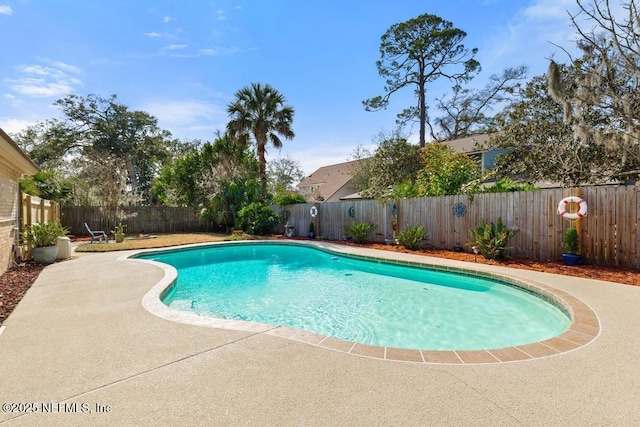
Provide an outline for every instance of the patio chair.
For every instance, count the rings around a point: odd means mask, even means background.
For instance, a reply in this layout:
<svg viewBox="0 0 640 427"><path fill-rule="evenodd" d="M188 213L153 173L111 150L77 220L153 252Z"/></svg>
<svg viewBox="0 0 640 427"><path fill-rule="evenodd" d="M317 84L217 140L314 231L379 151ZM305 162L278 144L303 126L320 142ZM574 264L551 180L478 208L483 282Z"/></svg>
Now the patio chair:
<svg viewBox="0 0 640 427"><path fill-rule="evenodd" d="M105 243L108 243L108 238L107 234L103 231L99 230L97 231L91 230L87 223L83 223L91 236L91 242L89 243L94 243L94 241L100 241L104 240Z"/></svg>

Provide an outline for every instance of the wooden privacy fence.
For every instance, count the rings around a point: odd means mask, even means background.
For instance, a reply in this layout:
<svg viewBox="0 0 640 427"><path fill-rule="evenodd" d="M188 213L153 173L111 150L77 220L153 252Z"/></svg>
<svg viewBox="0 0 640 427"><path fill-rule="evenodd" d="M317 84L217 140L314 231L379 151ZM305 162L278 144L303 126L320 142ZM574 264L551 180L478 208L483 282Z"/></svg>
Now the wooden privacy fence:
<svg viewBox="0 0 640 427"><path fill-rule="evenodd" d="M39 197L29 195L22 193L22 226L29 226L35 223L41 223L59 220L60 218L60 205L54 201L43 199Z"/></svg>
<svg viewBox="0 0 640 427"><path fill-rule="evenodd" d="M314 221L316 235L331 240L341 240L345 234L343 226L356 222L369 222L376 225L369 233L368 240L382 242L385 238L393 235L391 211L394 203L397 209L398 224L400 229L417 224L424 225L429 236L428 244L438 249L451 249L458 246L469 252L471 237L470 230L478 227L482 221L495 223L500 216L507 226L518 231L510 242L508 255L536 260L560 260L564 230L572 224L557 213L558 204L564 197L580 195L588 204L588 216L576 223L580 236L582 254L588 262L599 265L625 266L640 269L640 234L637 229L640 219L640 190L634 186L590 186L571 189L550 189L528 192L477 194L472 199L464 195L425 198L397 199L383 203L373 200L361 200L308 204L289 205L282 207L290 212L289 223L293 225L297 236L307 236L309 221ZM318 213L314 219L309 212L312 206L317 207Z"/></svg>
<svg viewBox="0 0 640 427"><path fill-rule="evenodd" d="M120 209L123 224L126 225L125 233L158 233L181 232L211 231L212 227L210 223L199 218L192 208L186 207L143 206L139 207L129 207ZM84 225L85 221L93 229L107 231L114 230L117 220L113 215L106 214L103 209L96 207L63 207L61 218L62 224L70 228L70 233L74 235L89 235Z"/></svg>

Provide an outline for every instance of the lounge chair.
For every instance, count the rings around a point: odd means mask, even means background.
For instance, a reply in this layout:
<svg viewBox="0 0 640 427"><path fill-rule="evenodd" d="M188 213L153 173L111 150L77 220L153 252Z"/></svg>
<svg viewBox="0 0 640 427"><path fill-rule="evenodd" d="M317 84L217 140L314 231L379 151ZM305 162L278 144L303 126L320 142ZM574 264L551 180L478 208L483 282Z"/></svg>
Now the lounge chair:
<svg viewBox="0 0 640 427"><path fill-rule="evenodd" d="M103 240L104 240L105 243L108 243L108 238L107 234L103 231L95 231L91 230L87 223L83 223L91 236L91 242L89 243L94 243L94 241L98 241L99 242Z"/></svg>

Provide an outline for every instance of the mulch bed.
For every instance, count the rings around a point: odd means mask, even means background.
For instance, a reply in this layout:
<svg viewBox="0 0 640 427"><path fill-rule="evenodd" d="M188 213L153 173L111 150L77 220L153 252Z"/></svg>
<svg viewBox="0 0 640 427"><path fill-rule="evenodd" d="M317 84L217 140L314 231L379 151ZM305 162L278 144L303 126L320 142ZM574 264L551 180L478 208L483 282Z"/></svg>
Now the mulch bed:
<svg viewBox="0 0 640 427"><path fill-rule="evenodd" d="M476 256L472 253L433 249L423 249L416 251L406 249L402 246L371 243L359 245L349 242L338 241L333 243L338 243L390 251L408 253L471 262L529 270L605 281L635 286L640 286L640 271L630 268L620 267L589 265L567 266L561 261L535 261L527 259L510 259L503 261L486 260L482 255Z"/></svg>
<svg viewBox="0 0 640 427"><path fill-rule="evenodd" d="M0 323L1 325L4 321L15 308L27 291L35 281L45 266L32 263L22 263L10 269L0 276Z"/></svg>

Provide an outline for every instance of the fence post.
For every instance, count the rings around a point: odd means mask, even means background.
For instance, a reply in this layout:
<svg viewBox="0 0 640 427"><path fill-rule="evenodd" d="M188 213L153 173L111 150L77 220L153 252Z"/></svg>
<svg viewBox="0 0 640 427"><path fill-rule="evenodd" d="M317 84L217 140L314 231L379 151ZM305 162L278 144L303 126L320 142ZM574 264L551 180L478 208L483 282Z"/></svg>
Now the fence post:
<svg viewBox="0 0 640 427"><path fill-rule="evenodd" d="M28 226L32 225L32 211L31 204L32 206L31 198L33 198L29 195L26 195L26 197L23 193L23 202L22 206L23 212L23 221L24 221L23 225Z"/></svg>
<svg viewBox="0 0 640 427"><path fill-rule="evenodd" d="M583 234L582 218L581 218L576 221L575 222L575 226L578 236L578 253L582 255L583 253L584 246L583 239L584 241ZM577 187L575 191L575 195L580 198L581 198L581 187Z"/></svg>

